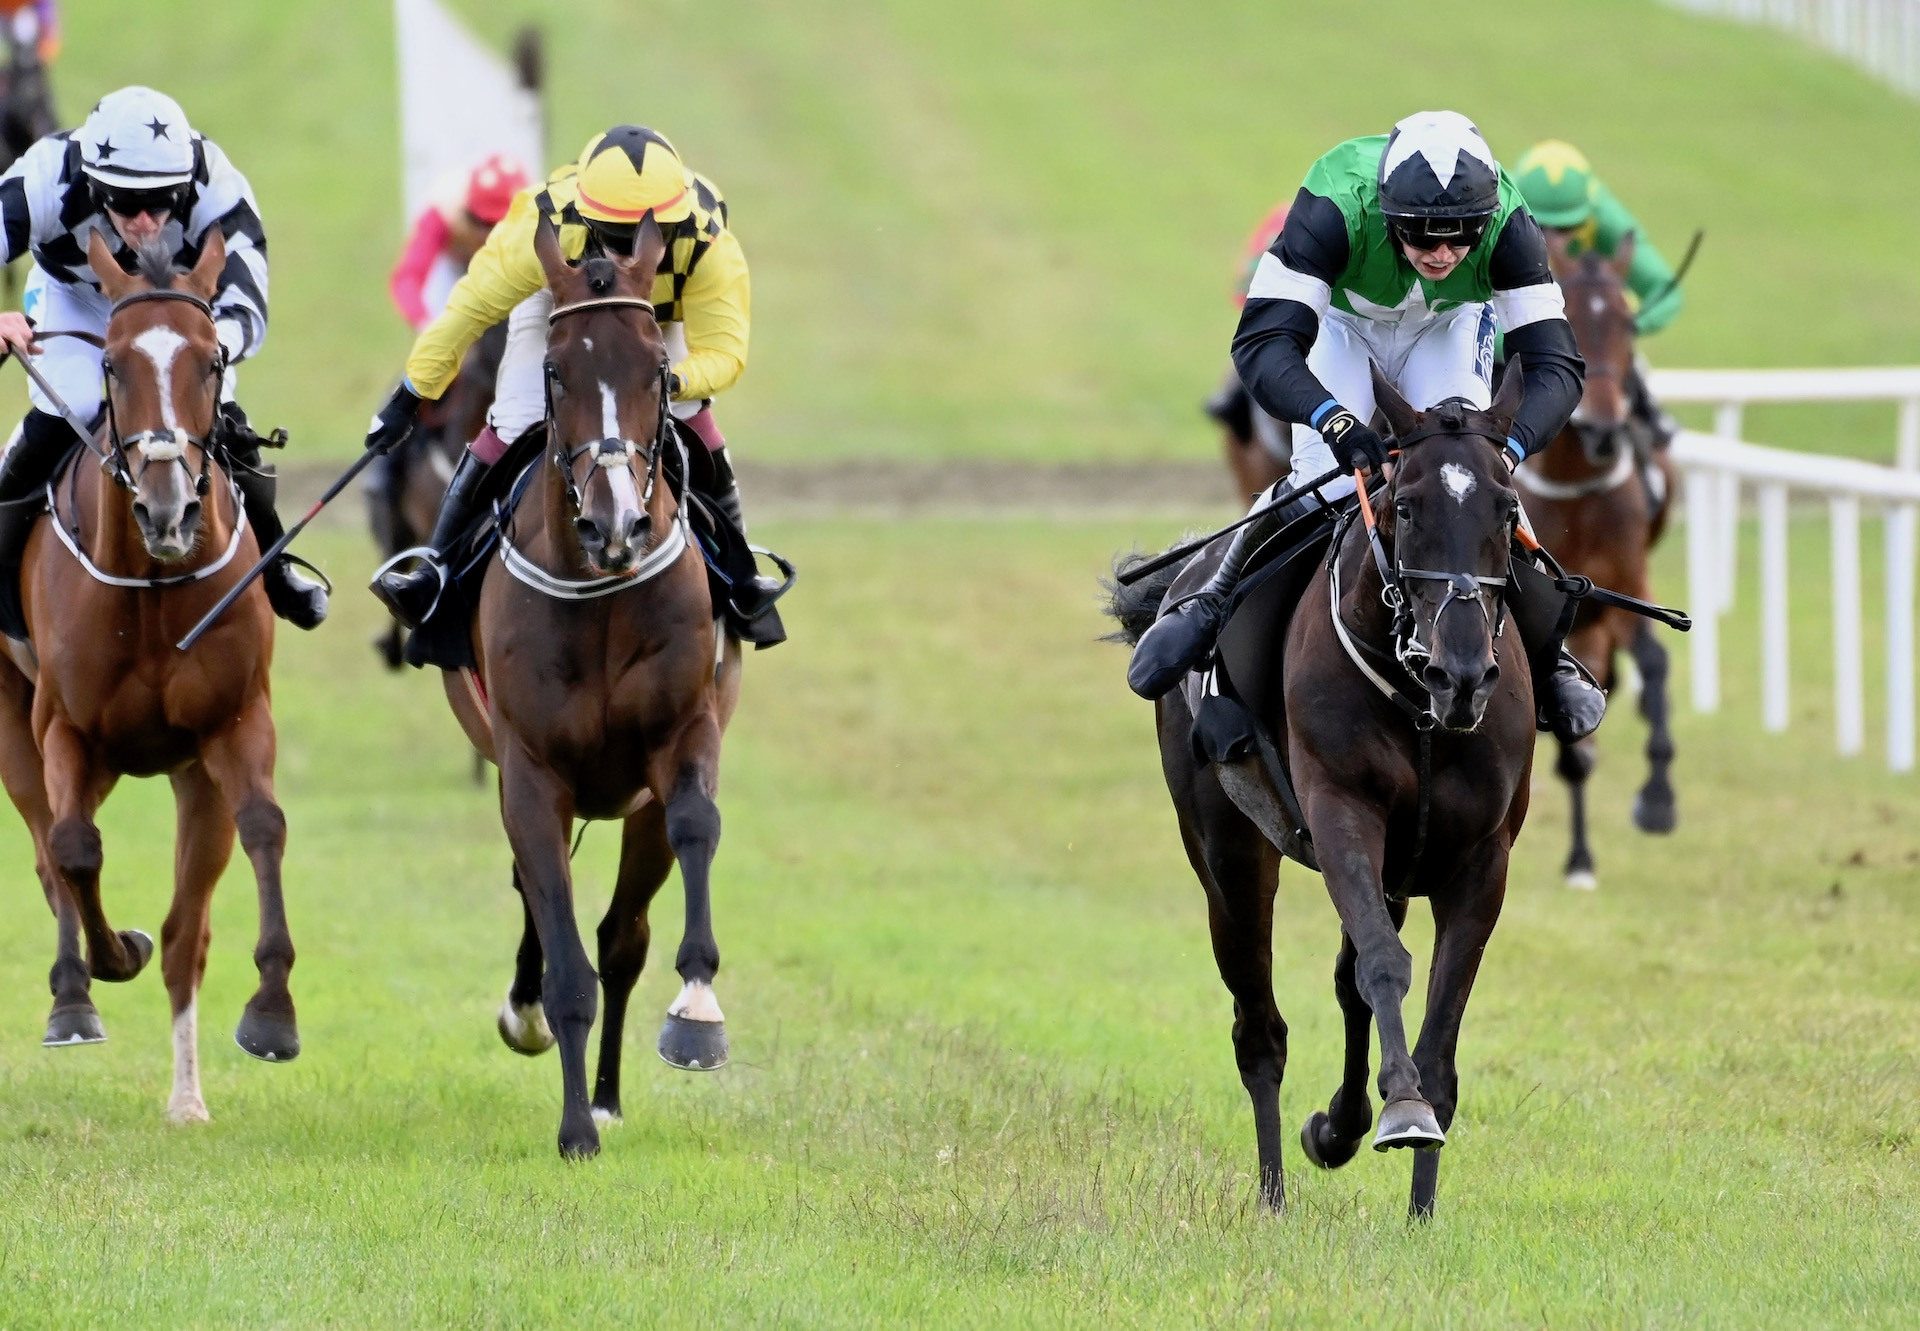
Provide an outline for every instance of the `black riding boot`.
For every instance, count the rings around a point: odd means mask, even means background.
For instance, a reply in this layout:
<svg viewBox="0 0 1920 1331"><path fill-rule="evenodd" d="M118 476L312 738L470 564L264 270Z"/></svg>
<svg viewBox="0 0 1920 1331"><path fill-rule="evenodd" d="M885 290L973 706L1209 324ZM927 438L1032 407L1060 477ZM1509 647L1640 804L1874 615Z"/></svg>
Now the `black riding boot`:
<svg viewBox="0 0 1920 1331"><path fill-rule="evenodd" d="M277 476L271 465L264 462L259 449L230 446L231 473L240 491L247 519L254 529L256 541L262 553L278 541L285 530L276 510ZM304 576L288 556L283 553L262 571L261 580L275 615L303 630L315 629L325 620L328 610L327 589Z"/></svg>
<svg viewBox="0 0 1920 1331"><path fill-rule="evenodd" d="M471 524L479 493L490 466L470 450L464 451L451 479L427 545L404 553L418 557L416 567L403 571L397 567L384 568L376 577L371 588L402 622L416 629L436 606L447 581L447 560L452 546Z"/></svg>
<svg viewBox="0 0 1920 1331"><path fill-rule="evenodd" d="M19 576L28 536L45 506L36 498L52 478L63 456L79 442L62 417L33 408L24 417L19 438L0 465L0 633L24 641L28 637L19 585Z"/></svg>
<svg viewBox="0 0 1920 1331"><path fill-rule="evenodd" d="M731 582L730 592L735 608L742 618L751 621L772 605L784 588L780 581L760 573L749 553L739 566L725 570ZM747 530L742 511L739 488L727 449L723 447L709 453L713 464L714 486L709 497L721 513L745 539Z"/></svg>
<svg viewBox="0 0 1920 1331"><path fill-rule="evenodd" d="M1573 617L1573 604L1554 584L1553 577L1530 562L1516 558L1511 566L1508 605L1528 656L1534 684L1537 726L1569 745L1593 733L1605 717L1607 696L1590 680L1563 645Z"/></svg>
<svg viewBox="0 0 1920 1331"><path fill-rule="evenodd" d="M1236 530L1218 567L1202 587L1156 621L1138 641L1129 663L1128 685L1137 695L1150 700L1163 696L1209 656L1225 623L1229 600L1252 550L1287 522L1307 511L1308 501L1299 498L1282 505L1270 505L1275 490L1270 489L1255 500L1255 507L1269 506L1261 516ZM1274 488L1285 488L1284 479Z"/></svg>
<svg viewBox="0 0 1920 1331"><path fill-rule="evenodd" d="M397 554L402 547L400 501L401 477L392 452L377 455L366 467L361 476L361 488L365 496L371 525L377 546L388 555Z"/></svg>

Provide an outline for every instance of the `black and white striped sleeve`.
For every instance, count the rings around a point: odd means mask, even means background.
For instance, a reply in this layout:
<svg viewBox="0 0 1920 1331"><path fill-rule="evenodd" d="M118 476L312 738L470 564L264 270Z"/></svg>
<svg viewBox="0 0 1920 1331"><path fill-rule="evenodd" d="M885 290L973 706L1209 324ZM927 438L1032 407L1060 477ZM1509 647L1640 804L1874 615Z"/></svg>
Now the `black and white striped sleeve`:
<svg viewBox="0 0 1920 1331"><path fill-rule="evenodd" d="M1522 370L1524 398L1511 428L1511 442L1522 456L1529 456L1550 442L1567 422L1582 396L1585 366L1565 315L1563 295L1550 270L1544 236L1534 218L1522 207L1510 214L1491 255L1490 276L1493 294L1490 302L1510 360L1517 358Z"/></svg>
<svg viewBox="0 0 1920 1331"><path fill-rule="evenodd" d="M66 134L45 137L29 147L0 178L0 244L5 244L1 262L13 262L60 228L64 191L60 180L67 152Z"/></svg>
<svg viewBox="0 0 1920 1331"><path fill-rule="evenodd" d="M251 186L214 142L203 141L206 180L200 185L190 240L198 249L215 226L223 234L227 255L219 286L213 302L217 332L232 361L239 362L257 353L267 334L268 270L266 237Z"/></svg>
<svg viewBox="0 0 1920 1331"><path fill-rule="evenodd" d="M1270 415L1285 421L1315 425L1339 405L1306 364L1334 287L1347 263L1350 252L1345 218L1333 201L1302 188L1291 206L1281 233L1256 267L1231 349L1238 374L1256 403Z"/></svg>

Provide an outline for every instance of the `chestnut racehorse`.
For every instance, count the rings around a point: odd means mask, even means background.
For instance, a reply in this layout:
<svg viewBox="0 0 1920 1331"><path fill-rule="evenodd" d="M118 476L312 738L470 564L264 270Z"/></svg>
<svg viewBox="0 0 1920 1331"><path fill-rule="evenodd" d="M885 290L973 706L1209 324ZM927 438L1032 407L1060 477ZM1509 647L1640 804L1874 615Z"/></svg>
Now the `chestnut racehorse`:
<svg viewBox="0 0 1920 1331"><path fill-rule="evenodd" d="M1535 534L1571 572L1642 599L1651 599L1649 557L1664 528L1665 508L1655 502L1630 436L1628 381L1633 361L1634 318L1623 283L1634 255L1631 235L1610 260L1590 251L1575 261L1562 242L1549 244L1553 268L1563 290L1567 315L1587 367L1583 396L1569 423L1544 450L1517 471L1515 478ZM1635 824L1648 833L1671 832L1678 814L1669 771L1676 752L1669 727L1669 656L1649 620L1590 600L1582 601L1566 644L1605 689L1614 688L1618 653L1624 650L1634 659L1642 684L1638 709L1650 727L1645 750L1650 772L1632 810ZM1585 784L1595 763L1592 739L1560 747L1556 770L1569 786L1572 805L1572 843L1565 870L1567 886L1589 889L1597 885L1587 831ZM1670 495L1674 476L1664 453L1655 453L1652 472Z"/></svg>
<svg viewBox="0 0 1920 1331"><path fill-rule="evenodd" d="M37 525L27 544L21 586L32 646L12 643L12 665L0 668L0 778L31 832L40 879L59 926L46 1045L90 1044L105 1039L89 980L129 981L152 956L151 937L110 927L101 901L102 840L94 815L121 775L168 775L177 812L173 903L162 928L162 969L173 1012L174 1081L168 1113L177 1122L207 1119L197 1068L196 995L208 957L210 899L238 836L256 875L260 905L259 988L247 1004L235 1037L246 1052L268 1061L289 1061L300 1049L288 979L294 956L282 901L281 867L287 827L273 787L276 736L268 698L274 622L263 590L255 583L189 653L174 645L256 560L257 545L211 443L225 362L209 306L225 262L225 245L216 229L190 273L176 274L163 247L142 250L137 274L124 273L96 231L88 255L112 308L104 343L108 428L53 486L55 512Z"/></svg>
<svg viewBox="0 0 1920 1331"><path fill-rule="evenodd" d="M526 919L515 976L497 1020L502 1039L524 1054L559 1045L564 1098L558 1148L571 1158L599 1151L598 1124L619 1121L621 1045L627 1002L648 953L650 903L677 859L685 892L685 929L675 964L685 984L668 1013L657 1048L677 1067L708 1071L727 1061L726 1033L712 983L720 960L711 922L709 872L721 829L715 798L722 734L738 700L740 647L716 627L704 564L668 474L668 450L677 447L666 412L667 354L648 296L666 248L650 218L638 231L633 257L565 262L549 227L541 227L536 246L554 303L549 332L547 450L487 570L471 635L479 676L447 672L447 694L471 742L500 769L500 802ZM607 994L597 1081L591 1104L586 1093L586 1045L597 1010L595 977L575 923L568 843L576 819L620 819L624 826L617 883L599 932L599 980Z"/></svg>

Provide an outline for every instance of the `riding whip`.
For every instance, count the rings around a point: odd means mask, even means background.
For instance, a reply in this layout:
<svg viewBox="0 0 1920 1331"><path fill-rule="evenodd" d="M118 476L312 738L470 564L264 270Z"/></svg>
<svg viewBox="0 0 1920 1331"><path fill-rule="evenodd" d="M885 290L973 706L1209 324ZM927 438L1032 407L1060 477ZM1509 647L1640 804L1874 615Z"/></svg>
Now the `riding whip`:
<svg viewBox="0 0 1920 1331"><path fill-rule="evenodd" d="M92 431L65 402L38 369L32 364L30 356L22 354L15 357L21 367L89 451L104 461L106 456L95 443Z"/></svg>
<svg viewBox="0 0 1920 1331"><path fill-rule="evenodd" d="M181 651L189 650L223 613L237 600L246 589L291 543L318 513L352 482L379 454L371 449L362 453L323 493L298 520L289 525L284 534L262 553L258 561L201 619L176 646Z"/></svg>
<svg viewBox="0 0 1920 1331"><path fill-rule="evenodd" d="M1681 262L1668 282L1651 298L1641 303L1643 308L1656 305L1680 285L1696 256L1704 237L1704 229L1696 229Z"/></svg>
<svg viewBox="0 0 1920 1331"><path fill-rule="evenodd" d="M1116 575L1115 581L1122 586L1128 586L1153 573L1194 554L1219 537L1246 525L1273 509L1303 493L1316 490L1322 485L1340 477L1345 470L1338 465L1308 482L1291 487L1239 519L1212 532L1131 567Z"/></svg>

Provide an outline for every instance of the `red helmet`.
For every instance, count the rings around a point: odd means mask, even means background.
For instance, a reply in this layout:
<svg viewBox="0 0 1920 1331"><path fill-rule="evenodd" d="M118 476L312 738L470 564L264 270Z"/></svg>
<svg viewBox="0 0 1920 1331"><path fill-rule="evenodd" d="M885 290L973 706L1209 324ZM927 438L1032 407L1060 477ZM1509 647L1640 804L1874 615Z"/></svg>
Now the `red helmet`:
<svg viewBox="0 0 1920 1331"><path fill-rule="evenodd" d="M474 218L490 226L496 224L506 215L514 195L529 183L528 171L514 158L504 154L494 154L481 161L469 174L463 207Z"/></svg>

